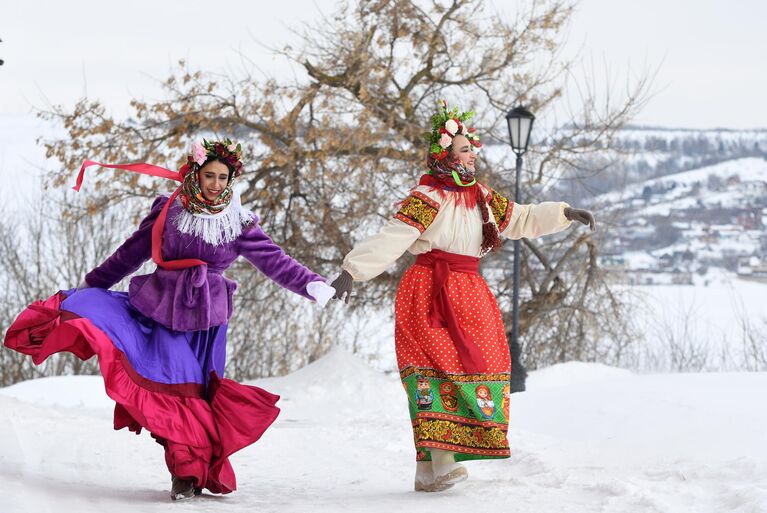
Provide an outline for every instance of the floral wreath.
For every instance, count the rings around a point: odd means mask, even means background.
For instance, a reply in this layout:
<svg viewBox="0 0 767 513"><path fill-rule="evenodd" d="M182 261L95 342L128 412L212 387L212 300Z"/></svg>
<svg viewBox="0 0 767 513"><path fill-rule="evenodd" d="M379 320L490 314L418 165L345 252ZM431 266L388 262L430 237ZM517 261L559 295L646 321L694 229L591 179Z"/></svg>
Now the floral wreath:
<svg viewBox="0 0 767 513"><path fill-rule="evenodd" d="M473 147L474 153L478 152L483 147L473 127L467 127L466 124L474 115L474 111L470 111L459 113L458 108L454 107L450 111L445 100L438 101L439 107L438 112L432 116L432 130L429 135L430 147L430 154L437 160L443 160L449 155L447 149L452 143L453 137L459 134L465 136Z"/></svg>
<svg viewBox="0 0 767 513"><path fill-rule="evenodd" d="M242 158L242 148L240 143L234 143L231 139L227 138L220 141L208 141L204 138L202 142L196 141L192 146L192 152L187 158L187 166L190 171L196 171L210 158L215 158L220 159L230 165L234 168L234 177L239 176L242 172L243 165L241 160Z"/></svg>

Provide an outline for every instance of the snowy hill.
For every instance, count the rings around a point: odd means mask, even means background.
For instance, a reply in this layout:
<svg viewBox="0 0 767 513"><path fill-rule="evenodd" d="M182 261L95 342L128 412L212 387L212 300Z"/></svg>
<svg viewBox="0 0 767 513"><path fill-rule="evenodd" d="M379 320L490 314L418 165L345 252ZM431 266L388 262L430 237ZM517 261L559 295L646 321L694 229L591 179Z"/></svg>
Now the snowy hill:
<svg viewBox="0 0 767 513"><path fill-rule="evenodd" d="M588 205L596 212L600 241L600 263L614 281L627 287L635 310L632 314L638 336L633 345L637 358L630 365L635 368L701 370L764 369L747 353L761 350L762 325L767 321L767 203L767 162L764 158L746 157L639 181L597 197Z"/></svg>
<svg viewBox="0 0 767 513"><path fill-rule="evenodd" d="M705 188L699 192L707 193L705 200L710 202L731 199L734 193L748 191L739 191L741 184L756 181L767 181L767 159L750 157L748 158L736 159L712 165L641 181L628 186L623 191L617 191L597 197L596 201L602 203L638 198L642 200L642 194L646 187L664 193L657 199L665 201L673 201L691 194L692 190L697 185ZM733 181L729 188L733 189L724 197L716 197L724 190L712 190L707 187L708 182L715 180L710 177L716 177L718 188L727 189L725 182L729 179L737 176L737 180ZM715 197L711 198L707 195L712 193Z"/></svg>
<svg viewBox="0 0 767 513"><path fill-rule="evenodd" d="M767 277L767 188L767 160L760 158L743 158L635 183L620 191L615 191L596 197L594 203L604 218L618 219L616 236L605 242L603 251L608 257L605 264L617 266L619 270L646 273L628 283L640 284L664 282L653 277L646 277L647 273L662 272L676 274L677 281L667 279L665 283L692 284L692 272L705 276L709 268L719 268L751 277Z"/></svg>
<svg viewBox="0 0 767 513"><path fill-rule="evenodd" d="M622 157L618 166L611 166L611 171L623 175L621 183L628 184L710 166L715 164L748 157L764 157L767 153L767 130L690 129L627 127L617 132L613 145ZM603 182L605 176L600 176Z"/></svg>
<svg viewBox="0 0 767 513"><path fill-rule="evenodd" d="M510 460L469 462L470 480L442 494L419 494L412 491L414 456L405 399L398 377L376 372L348 353L337 350L291 376L256 382L281 396L282 414L261 441L232 458L240 490L226 497L204 496L182 504L171 504L166 495L170 485L161 450L148 436L112 431L110 406L98 377L62 377L25 382L0 390L0 487L4 512L78 511L143 512L165 511L288 512L492 511L631 512L756 512L767 510L767 409L758 406L767 383L766 373L639 375L597 364L570 362L532 373L525 393L512 395L510 440L513 454Z"/></svg>

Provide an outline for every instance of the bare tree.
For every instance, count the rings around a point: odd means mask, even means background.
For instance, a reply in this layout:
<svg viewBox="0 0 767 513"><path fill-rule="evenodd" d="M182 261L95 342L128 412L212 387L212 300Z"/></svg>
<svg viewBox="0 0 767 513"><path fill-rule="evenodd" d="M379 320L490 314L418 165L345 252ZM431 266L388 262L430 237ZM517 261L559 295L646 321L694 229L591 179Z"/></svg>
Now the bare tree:
<svg viewBox="0 0 767 513"><path fill-rule="evenodd" d="M74 288L89 270L102 261L130 230L130 217L124 209L116 208L105 210L97 217L85 215L61 215L64 205L73 206L73 193L53 194L42 192L39 204L28 206L26 211L16 216L0 220L0 276L5 294L0 297L0 325L8 327L22 309L34 301L46 298L59 290ZM71 355L58 355L49 359L39 368L34 366L28 357L12 351L0 351L0 386L31 378L47 375L92 373L96 371L95 361L84 362Z"/></svg>
<svg viewBox="0 0 767 513"><path fill-rule="evenodd" d="M739 317L741 336L742 353L740 369L742 369L753 372L760 372L767 371L767 318L763 318L756 320L750 319L747 315L743 315L741 310Z"/></svg>

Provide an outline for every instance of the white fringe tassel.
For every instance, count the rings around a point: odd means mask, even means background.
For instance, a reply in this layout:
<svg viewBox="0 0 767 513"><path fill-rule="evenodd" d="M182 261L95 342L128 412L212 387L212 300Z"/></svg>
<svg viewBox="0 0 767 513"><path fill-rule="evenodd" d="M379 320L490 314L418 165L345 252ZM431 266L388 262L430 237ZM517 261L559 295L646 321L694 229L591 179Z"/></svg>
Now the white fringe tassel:
<svg viewBox="0 0 767 513"><path fill-rule="evenodd" d="M253 219L253 214L242 207L239 192L233 191L233 196L229 205L221 212L217 214L192 214L183 207L174 219L175 225L180 232L202 238L206 242L212 245L219 245L234 241L241 235L243 226L250 224Z"/></svg>

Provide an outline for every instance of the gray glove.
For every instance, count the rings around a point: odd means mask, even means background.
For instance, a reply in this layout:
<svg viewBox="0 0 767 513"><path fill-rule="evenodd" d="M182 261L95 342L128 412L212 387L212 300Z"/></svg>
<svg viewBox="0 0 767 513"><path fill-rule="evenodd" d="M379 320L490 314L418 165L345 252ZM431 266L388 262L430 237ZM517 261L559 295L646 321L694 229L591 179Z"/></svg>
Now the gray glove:
<svg viewBox="0 0 767 513"><path fill-rule="evenodd" d="M344 294L346 294L345 303L348 304L351 294L353 282L353 278L345 269L330 285L337 291L333 297L335 299L344 300Z"/></svg>
<svg viewBox="0 0 767 513"><path fill-rule="evenodd" d="M595 221L594 217L591 212L581 209L577 209L569 207L565 207L564 214L568 220L580 222L582 224L590 226L591 231L595 231Z"/></svg>

